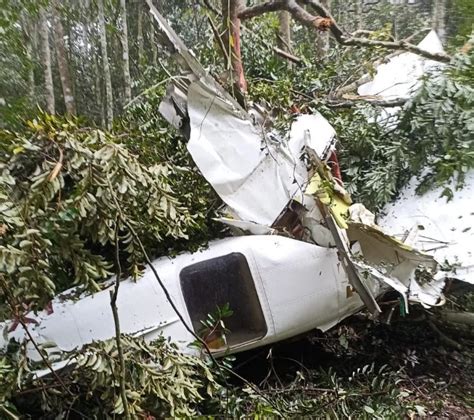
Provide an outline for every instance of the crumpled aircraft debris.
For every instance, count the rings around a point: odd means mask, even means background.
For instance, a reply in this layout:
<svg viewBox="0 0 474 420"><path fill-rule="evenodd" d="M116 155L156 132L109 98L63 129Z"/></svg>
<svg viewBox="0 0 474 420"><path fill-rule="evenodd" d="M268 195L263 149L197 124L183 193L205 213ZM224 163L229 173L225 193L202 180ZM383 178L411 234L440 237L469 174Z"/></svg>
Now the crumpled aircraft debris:
<svg viewBox="0 0 474 420"><path fill-rule="evenodd" d="M359 86L357 91L360 97L367 97L373 99L380 99L388 101L395 101L401 99L407 100L413 96L422 84L422 77L429 73L435 74L439 69L443 68L446 64L427 59L419 55L409 52L403 52L392 57L388 61L377 66L374 78L370 81ZM417 46L431 53L445 53L441 42L435 31L431 30L428 34ZM397 124L397 120L396 116L401 107L386 107L382 112L377 121L385 125Z"/></svg>
<svg viewBox="0 0 474 420"><path fill-rule="evenodd" d="M379 223L384 229L420 250L434 257L439 263L444 265L443 271L438 274L439 278L450 277L474 284L474 253L472 245L474 241L473 219L474 213L469 210L474 208L474 171L470 170L465 176L463 189L458 190L454 184L432 189L419 196L415 191L421 182L415 176L411 179L395 201L384 208ZM373 80L359 87L358 92L361 95L375 96L385 100L411 98L421 86L421 78L429 72L436 78L436 72L446 65L433 61L412 53L407 52L398 55L377 67L377 72ZM435 31L431 30L418 46L430 52L443 52L442 44ZM389 124L396 123L399 108L386 108L386 113L392 117ZM454 196L448 201L443 195L446 188L450 188Z"/></svg>
<svg viewBox="0 0 474 420"><path fill-rule="evenodd" d="M434 259L383 233L374 223L375 217L360 204L353 204L341 181L332 174L328 159L335 148L336 132L321 114L297 116L287 133L269 131L267 127L258 123L261 119L254 117L261 111L257 108L248 113L235 101L229 101L215 84L209 84L202 77L202 72L191 69L188 82L177 84L173 81L168 89L168 93L160 106L163 116L173 125L180 116L187 126L178 125L189 138L188 149L198 168L226 205L221 221L246 234L281 234L320 245L336 248L351 283L371 312L376 313L380 311L376 298L365 285L360 264L356 265L357 259L362 258L373 268L372 272L383 284L393 287L409 300L413 298L427 305L437 304L422 293L413 294L412 290L421 290L414 276L422 264L426 270L434 272L437 268ZM410 56L400 55L397 62L413 61L413 70L407 78L418 76L420 65ZM355 240L361 255L356 256L353 250ZM443 300L440 289L436 299ZM380 84L377 80L373 84L377 89Z"/></svg>
<svg viewBox="0 0 474 420"><path fill-rule="evenodd" d="M398 199L384 208L380 223L387 231L426 253L433 256L443 267L440 276L453 278L474 284L474 231L472 227L474 223L474 171L470 170L466 175L464 181L464 187L457 191L455 185L450 185L454 196L448 201L443 195L444 187L435 188L420 195L415 192L420 181L413 177L406 187L402 189Z"/></svg>
<svg viewBox="0 0 474 420"><path fill-rule="evenodd" d="M196 333L204 317L215 309L216 301L230 303L237 316L230 320L230 333L222 348L219 340L208 343L217 355L245 350L278 341L317 328L324 331L365 306L375 315L381 311L376 299L389 288L399 292L406 312L410 301L429 307L443 303L444 277L436 273L438 265L433 256L411 247L409 243L391 236L375 224L375 217L361 203L353 203L342 182L334 157L336 132L320 113L297 116L287 133L271 131L263 121L261 108L256 106L248 112L207 73L151 3L147 1L158 26L157 36L183 67L184 75L173 79L159 108L166 120L181 131L188 140L188 149L198 168L225 204L220 221L231 227L236 236L213 242L209 248L196 253L184 253L172 260L164 257L152 262L169 294L168 298L158 285L151 269L145 270L142 279L136 283L129 279L122 282L117 304L123 333L141 336L150 341L164 333L188 350L194 336L184 327L169 303L169 298ZM59 355L65 352L73 352L94 341L111 339L115 333L109 294L110 282L101 292L73 301L58 295L52 302L50 310L28 315L34 322L28 326L29 333L54 362L53 370L74 362L76 355ZM26 343L28 358L39 361L41 357L23 329L18 329L13 321L5 324L0 347L5 348L11 338ZM37 372L38 377L49 372Z"/></svg>

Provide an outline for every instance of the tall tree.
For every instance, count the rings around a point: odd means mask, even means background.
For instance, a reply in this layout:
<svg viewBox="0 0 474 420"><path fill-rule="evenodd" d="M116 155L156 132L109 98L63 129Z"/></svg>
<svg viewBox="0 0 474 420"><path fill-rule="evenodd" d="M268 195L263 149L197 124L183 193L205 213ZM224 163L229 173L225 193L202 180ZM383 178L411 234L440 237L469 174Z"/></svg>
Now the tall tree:
<svg viewBox="0 0 474 420"><path fill-rule="evenodd" d="M137 9L137 38L138 60L138 66L139 66L143 63L144 55L144 49L143 28L143 10L141 4L142 3L139 3Z"/></svg>
<svg viewBox="0 0 474 420"><path fill-rule="evenodd" d="M64 29L61 21L58 0L55 0L53 4L52 11L53 33L58 67L65 105L67 114L74 115L76 114L76 108L71 79L66 49L64 39Z"/></svg>
<svg viewBox="0 0 474 420"><path fill-rule="evenodd" d="M446 24L445 20L446 12L446 0L434 0L433 6L432 19L432 27L437 33L441 41L444 43L446 39Z"/></svg>
<svg viewBox="0 0 474 420"><path fill-rule="evenodd" d="M47 12L45 8L40 9L40 25L41 51L41 63L43 68L44 80L45 95L46 109L48 113L53 114L55 113L55 103L52 71L51 58L51 54L49 42L49 30L47 16Z"/></svg>
<svg viewBox="0 0 474 420"><path fill-rule="evenodd" d="M107 49L107 41L105 21L104 4L103 0L97 0L98 9L99 29L100 45L101 47L103 72L105 80L106 112L106 125L109 130L112 126L113 118L113 98L111 76L110 67Z"/></svg>
<svg viewBox="0 0 474 420"><path fill-rule="evenodd" d="M127 13L126 0L121 0L120 4L121 6L121 22L122 26L120 34L121 35L122 51L123 70L124 86L124 95L125 103L131 102L131 78L130 74L129 53L128 27L127 22Z"/></svg>
<svg viewBox="0 0 474 420"><path fill-rule="evenodd" d="M291 52L291 17L288 11L280 11L278 17L279 15L279 25L277 43L278 47L287 52Z"/></svg>
<svg viewBox="0 0 474 420"><path fill-rule="evenodd" d="M243 0L221 0L224 33L223 37L224 45L228 52L227 56L229 57L231 72L232 76L231 79L238 91L242 93L247 91L247 83L244 75L244 71L242 61L240 43L240 19L238 15L245 7Z"/></svg>
<svg viewBox="0 0 474 420"><path fill-rule="evenodd" d="M23 13L21 21L22 23L22 28L23 38L25 46L25 52L27 60L28 72L28 96L31 104L35 103L36 99L35 90L35 76L34 72L35 68L35 52L37 48L37 26L26 13Z"/></svg>
<svg viewBox="0 0 474 420"><path fill-rule="evenodd" d="M158 60L157 54L158 52L157 47L155 44L155 35L154 18L150 15L152 14L148 14L149 16L150 27L149 30L149 36L151 48L152 60L152 64L155 68L157 66Z"/></svg>
<svg viewBox="0 0 474 420"><path fill-rule="evenodd" d="M356 29L359 30L363 29L363 9L362 11L363 4L363 0L355 0L356 20ZM329 6L323 2L322 3L327 7Z"/></svg>

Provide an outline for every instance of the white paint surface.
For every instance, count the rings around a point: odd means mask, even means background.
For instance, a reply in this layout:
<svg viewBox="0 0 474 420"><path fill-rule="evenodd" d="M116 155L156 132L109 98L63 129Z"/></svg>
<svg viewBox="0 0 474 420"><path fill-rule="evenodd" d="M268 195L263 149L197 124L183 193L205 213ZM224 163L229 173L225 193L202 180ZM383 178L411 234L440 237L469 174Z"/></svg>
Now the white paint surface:
<svg viewBox="0 0 474 420"><path fill-rule="evenodd" d="M379 224L390 233L401 237L410 231L411 243L417 248L430 254L440 263L447 261L452 264L460 264L460 267L449 275L474 284L474 170L471 170L466 176L464 188L458 191L454 190L454 198L450 201L441 196L444 188L435 188L420 196L415 191L418 181L414 177L401 192L398 199L386 206L383 212L384 216L379 220Z"/></svg>

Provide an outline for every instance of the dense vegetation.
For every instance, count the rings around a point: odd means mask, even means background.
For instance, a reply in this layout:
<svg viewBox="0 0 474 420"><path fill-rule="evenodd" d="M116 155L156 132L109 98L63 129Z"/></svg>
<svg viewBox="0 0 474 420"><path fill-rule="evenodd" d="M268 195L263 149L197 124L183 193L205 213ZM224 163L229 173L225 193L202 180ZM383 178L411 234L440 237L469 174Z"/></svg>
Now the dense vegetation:
<svg viewBox="0 0 474 420"><path fill-rule="evenodd" d="M54 295L75 285L93 292L111 275L139 277L145 265L144 247L151 258L191 250L224 233L212 219L221 203L189 158L183 138L163 121L157 110L168 81L178 73L178 68L157 43L145 2L106 1L76 2L5 0L0 2L0 295L2 319L14 318L22 324L28 311L44 308ZM345 358L356 364L348 368L301 364L298 359L290 369L283 367L281 380L270 356L265 360L271 372L260 381L249 375L250 381L238 379L228 370L229 359L221 366L179 353L172 343L162 340L151 343L125 337L121 338L126 369L123 373L116 340L93 344L80 352L77 365L61 377L51 376L38 380L29 373L38 367L25 359L22 347L12 346L0 359L0 416L8 418L106 418L124 414L120 375L126 375L126 406L131 416L153 417L225 414L234 416L303 414L386 418L421 415L440 408L432 401L420 401L419 386L427 393L439 391L435 383L410 384L410 374L424 357L432 357L438 370L449 354L457 358L454 370L470 359L464 353L416 344L423 356L408 351L384 363L382 355L389 353L389 332L364 320L363 326L348 324L323 337L310 337L312 352L329 353L332 365ZM395 127L375 123L382 108L359 101L343 108L334 106L333 92L374 71L374 64L389 52L384 49L340 46L324 32L318 35L295 21L292 25L291 53L301 60L292 65L273 52L280 24L277 14L266 14L246 22L242 32L242 58L249 87L247 99L267 106L276 128L285 131L294 111L309 112L317 110L327 117L338 133L341 164L347 187L354 197L376 211L392 199L411 176L423 176L420 191L455 179L455 187L462 187L464 174L474 166L474 41L468 21L473 5L469 0L454 0L445 11L454 18L444 20L445 42L453 60L440 72L426 78L421 90L400 111L400 124ZM402 39L415 33L420 41L436 10L433 2L421 1L412 6L384 1L372 3L353 1L333 1L330 10L339 23L351 30L371 30L373 39ZM219 2L182 1L160 2L160 9L214 77L230 89L229 69L219 52L209 21L221 21ZM472 311L472 294L452 299ZM398 333L414 337L413 328L402 323ZM69 90L65 89L63 58L69 69ZM49 65L52 87L48 90L44 78ZM49 63L44 62L45 39L50 52ZM379 340L383 351L367 344ZM68 92L74 96L74 106L67 100ZM128 27L124 33L124 5ZM447 199L456 192L446 188Z"/></svg>

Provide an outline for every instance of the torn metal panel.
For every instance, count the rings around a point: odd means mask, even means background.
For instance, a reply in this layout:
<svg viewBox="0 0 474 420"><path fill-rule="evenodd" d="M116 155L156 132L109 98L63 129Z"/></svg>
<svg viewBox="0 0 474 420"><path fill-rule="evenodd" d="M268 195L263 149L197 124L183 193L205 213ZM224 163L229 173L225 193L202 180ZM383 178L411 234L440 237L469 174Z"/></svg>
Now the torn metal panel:
<svg viewBox="0 0 474 420"><path fill-rule="evenodd" d="M187 86L183 86L179 87L176 83L169 83L166 94L162 101L161 101L158 109L160 113L172 126L181 131L186 138L189 139L190 131L189 122L189 118L187 114L187 94L186 96Z"/></svg>
<svg viewBox="0 0 474 420"><path fill-rule="evenodd" d="M309 148L315 152L323 161L327 159L330 153L335 150L336 134L334 129L324 117L320 113L316 112L312 115L299 115L291 126L289 137L288 146L291 153L295 159L302 160L303 153Z"/></svg>
<svg viewBox="0 0 474 420"><path fill-rule="evenodd" d="M399 238L404 238L413 246L429 254L441 264L447 263L451 266L451 270L445 272L445 276L454 278L474 284L474 220L474 170L466 174L464 188L456 191L454 183L450 186L454 193L453 197L449 202L442 194L444 187L436 188L419 195L415 192L419 182L416 178L412 178L396 200L383 209L383 216L379 221L380 226Z"/></svg>
<svg viewBox="0 0 474 420"><path fill-rule="evenodd" d="M421 87L421 77L428 72L445 65L410 52L405 52L392 57L387 63L383 63L377 66L377 71L373 80L358 87L358 94L362 96L374 96L382 98L386 100L401 99L399 98L408 99ZM418 45L421 49L434 53L443 53L444 51L440 40L435 31L433 29Z"/></svg>
<svg viewBox="0 0 474 420"><path fill-rule="evenodd" d="M389 101L405 100L411 98L421 86L423 76L429 72L433 72L444 67L445 64L425 58L419 55L409 52L405 52L392 57L387 63L383 63L377 66L377 72L373 80L358 87L358 95ZM433 29L417 46L432 53L444 53L441 41ZM377 121L381 124L389 125L395 124L397 120L396 116L400 110L399 106L385 107Z"/></svg>
<svg viewBox="0 0 474 420"><path fill-rule="evenodd" d="M307 172L303 162L294 158L286 147L285 143L279 139L258 131L249 120L240 118L229 103L216 95L200 82L192 82L188 90L188 109L191 131L188 149L199 169L229 208L230 212L238 219L270 226L292 198L302 200L304 184Z"/></svg>
<svg viewBox="0 0 474 420"><path fill-rule="evenodd" d="M348 241L344 231L348 227L343 217L348 211L349 206L351 202L350 197L346 197L345 191L333 179L328 166L324 164L317 154L313 150L309 150L310 157L314 163L315 167L315 171L305 193L313 196L327 227L331 233L337 250L339 259L347 275L350 285L355 289L366 306L371 313L376 314L381 312L380 308L377 303L375 297L363 280L352 259ZM307 130L304 135L309 136L309 132Z"/></svg>

